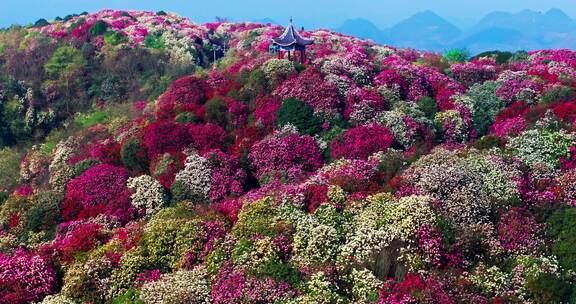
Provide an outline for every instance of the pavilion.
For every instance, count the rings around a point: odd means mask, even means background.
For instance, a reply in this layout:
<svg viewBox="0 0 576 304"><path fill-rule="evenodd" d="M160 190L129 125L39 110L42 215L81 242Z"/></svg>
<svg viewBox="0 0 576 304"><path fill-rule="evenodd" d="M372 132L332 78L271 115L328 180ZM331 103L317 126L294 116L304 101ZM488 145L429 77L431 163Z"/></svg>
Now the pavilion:
<svg viewBox="0 0 576 304"><path fill-rule="evenodd" d="M306 63L306 46L314 43L313 39L305 38L301 36L294 28L293 23L291 17L289 26L288 26L280 37L272 39L272 43L270 47L271 52L278 52L278 58L282 59L287 54L289 60L299 60L302 64Z"/></svg>

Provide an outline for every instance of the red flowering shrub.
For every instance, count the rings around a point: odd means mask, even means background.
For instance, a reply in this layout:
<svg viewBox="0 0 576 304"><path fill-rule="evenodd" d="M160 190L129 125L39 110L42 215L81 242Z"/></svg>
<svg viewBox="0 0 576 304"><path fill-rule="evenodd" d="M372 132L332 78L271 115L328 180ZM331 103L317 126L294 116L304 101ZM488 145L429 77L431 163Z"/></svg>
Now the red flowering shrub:
<svg viewBox="0 0 576 304"><path fill-rule="evenodd" d="M375 152L384 151L391 147L395 139L389 129L377 124L372 124L370 125L363 125L349 130L335 139L331 145L333 158L366 159Z"/></svg>
<svg viewBox="0 0 576 304"><path fill-rule="evenodd" d="M313 138L309 136L289 135L289 136L277 138L272 138L258 142L252 148L249 155L250 162L255 171L255 175L259 180L268 177L285 177L291 180L305 176L322 166L323 162L319 147Z"/></svg>
<svg viewBox="0 0 576 304"><path fill-rule="evenodd" d="M512 253L521 254L529 254L536 251L542 243L540 238L541 226L532 216L526 214L521 210L517 208L513 208L505 213L501 216L498 225L498 234L500 242L505 250Z"/></svg>
<svg viewBox="0 0 576 304"><path fill-rule="evenodd" d="M293 98L307 102L314 110L318 111L327 112L340 111L342 107L342 104L338 96L338 89L332 83L325 81L321 73L313 69L309 68L297 76L286 81L277 89L273 93L282 99Z"/></svg>
<svg viewBox="0 0 576 304"><path fill-rule="evenodd" d="M220 126L208 123L209 124L193 125L189 127L189 133L193 143L194 147L201 153L214 149L222 148L225 140L226 134L225 130L220 127Z"/></svg>
<svg viewBox="0 0 576 304"><path fill-rule="evenodd" d="M396 303L413 303L417 302L417 298L413 295L423 291L426 287L426 282L417 274L407 274L402 282L397 282L393 280L389 280L385 282L380 292L380 298L379 303L383 304Z"/></svg>
<svg viewBox="0 0 576 304"><path fill-rule="evenodd" d="M172 118L177 112L186 111L193 112L196 114L200 114L201 105L209 98L210 92L209 86L204 79L193 76L186 76L172 82L170 86L167 90L159 99L157 105L157 115L161 118ZM202 115L197 115L198 117Z"/></svg>
<svg viewBox="0 0 576 304"><path fill-rule="evenodd" d="M121 165L121 154L120 156L121 149L121 145L117 142L113 140L108 140L104 142L96 144L91 148L90 155L91 157L99 160L103 163L114 165Z"/></svg>
<svg viewBox="0 0 576 304"><path fill-rule="evenodd" d="M62 216L67 220L73 220L79 218L86 218L93 217L99 214L104 214L118 218L120 221L125 222L131 219L133 215L133 208L130 203L130 193L126 186L128 175L127 169L104 164L93 167L87 170L81 175L73 179L67 184L66 195L65 199L61 207Z"/></svg>
<svg viewBox="0 0 576 304"><path fill-rule="evenodd" d="M55 292L57 283L56 273L52 267L40 256L21 251L17 251L12 257L4 254L0 254L0 303L5 304L31 303L43 300L45 296Z"/></svg>
<svg viewBox="0 0 576 304"><path fill-rule="evenodd" d="M252 114L253 114L255 121L256 125L263 127L270 130L275 126L276 122L276 114L277 110L281 107L281 103L279 100L271 98L267 99L262 98L262 99L256 101L256 108Z"/></svg>
<svg viewBox="0 0 576 304"><path fill-rule="evenodd" d="M305 193L305 206L308 211L312 213L322 204L328 200L327 194L328 190L328 185L311 185L306 188Z"/></svg>
<svg viewBox="0 0 576 304"><path fill-rule="evenodd" d="M102 232L101 226L102 225L81 220L82 221L74 221L62 224L59 229L59 232L55 240L49 245L42 248L41 251L52 256L58 257L62 262L69 262L73 261L76 255L83 252L87 252L104 243L109 238L106 234Z"/></svg>
<svg viewBox="0 0 576 304"><path fill-rule="evenodd" d="M555 106L553 110L557 117L568 123L572 123L576 121L576 101L570 101L572 102L568 102L560 104Z"/></svg>
<svg viewBox="0 0 576 304"><path fill-rule="evenodd" d="M189 132L194 127L188 124L169 122L158 122L148 125L144 130L143 144L147 148L148 154L152 159L156 158L159 155L165 153L174 153L182 150L193 142L193 138L191 137Z"/></svg>

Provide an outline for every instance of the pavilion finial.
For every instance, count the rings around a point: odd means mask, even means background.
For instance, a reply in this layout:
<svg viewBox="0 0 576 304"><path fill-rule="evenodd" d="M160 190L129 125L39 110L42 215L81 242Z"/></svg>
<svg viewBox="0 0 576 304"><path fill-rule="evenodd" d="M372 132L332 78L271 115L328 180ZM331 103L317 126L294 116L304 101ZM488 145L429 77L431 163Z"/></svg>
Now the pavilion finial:
<svg viewBox="0 0 576 304"><path fill-rule="evenodd" d="M291 15L290 20L290 24L294 23L293 22L293 18Z"/></svg>

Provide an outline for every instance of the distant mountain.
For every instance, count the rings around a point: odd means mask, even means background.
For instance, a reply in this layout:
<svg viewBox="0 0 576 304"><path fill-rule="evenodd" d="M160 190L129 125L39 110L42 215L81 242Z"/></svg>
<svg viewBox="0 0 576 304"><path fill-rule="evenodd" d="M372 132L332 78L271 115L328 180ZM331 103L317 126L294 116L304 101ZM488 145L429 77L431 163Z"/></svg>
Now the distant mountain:
<svg viewBox="0 0 576 304"><path fill-rule="evenodd" d="M516 13L500 12L493 12L488 14L468 30L463 31L450 22L431 11L420 12L388 29L381 30L370 21L365 19L356 19L346 20L342 26L336 30L343 33L373 40L377 42L430 51L443 51L454 48L467 48L472 54L495 49L512 51L554 48L576 48L576 21L559 9L552 9L543 13L530 10L524 10Z"/></svg>
<svg viewBox="0 0 576 304"><path fill-rule="evenodd" d="M271 24L278 25L279 23L274 20L270 18L261 18L259 19L253 19L252 22L264 24Z"/></svg>
<svg viewBox="0 0 576 304"><path fill-rule="evenodd" d="M390 39L386 33L380 29L370 21L362 18L358 18L356 19L350 19L345 21L336 31L348 35L357 36L355 37L366 39L370 39L378 43L385 44L390 43Z"/></svg>
<svg viewBox="0 0 576 304"><path fill-rule="evenodd" d="M519 31L512 29L493 27L491 27L471 34L451 44L449 48L464 48L475 54L487 51L495 50L506 51L511 51L535 49L540 48L538 43L534 42Z"/></svg>
<svg viewBox="0 0 576 304"><path fill-rule="evenodd" d="M442 50L445 45L458 38L461 34L461 30L449 22L430 10L418 13L409 18L402 21L386 31L395 45L406 47L411 47L420 49L435 50Z"/></svg>

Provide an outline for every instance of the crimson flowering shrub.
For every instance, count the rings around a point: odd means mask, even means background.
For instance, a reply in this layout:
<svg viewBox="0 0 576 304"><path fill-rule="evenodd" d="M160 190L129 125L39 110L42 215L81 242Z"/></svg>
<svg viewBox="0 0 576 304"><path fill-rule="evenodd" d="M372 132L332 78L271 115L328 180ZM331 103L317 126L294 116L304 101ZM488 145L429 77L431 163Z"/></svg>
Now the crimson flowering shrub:
<svg viewBox="0 0 576 304"><path fill-rule="evenodd" d="M189 134L190 129L191 131L192 126L188 124L169 122L157 122L151 124L144 128L143 143L147 150L149 156L153 159L162 154L179 152L192 143L194 139Z"/></svg>
<svg viewBox="0 0 576 304"><path fill-rule="evenodd" d="M130 193L126 185L128 178L128 172L126 169L105 164L101 164L93 167L87 170L81 175L73 179L67 184L66 191L66 196L61 208L62 215L64 219L70 220L93 217L102 214L118 218L122 222L126 222L133 217L134 208L130 204Z"/></svg>
<svg viewBox="0 0 576 304"><path fill-rule="evenodd" d="M332 142L331 147L332 158L366 159L375 152L386 151L391 147L394 142L394 138L389 129L377 124L371 124L353 128L347 131Z"/></svg>
<svg viewBox="0 0 576 304"><path fill-rule="evenodd" d="M202 153L214 149L218 149L223 148L224 140L225 142L226 132L220 126L208 123L209 124L191 125L189 128L189 135L192 140L195 149Z"/></svg>
<svg viewBox="0 0 576 304"><path fill-rule="evenodd" d="M72 262L77 254L87 252L104 243L108 240L108 235L101 229L103 228L100 224L81 220L64 223L60 226L59 231L55 239L52 243L41 248L41 252L57 257L61 262Z"/></svg>
<svg viewBox="0 0 576 304"><path fill-rule="evenodd" d="M275 137L258 142L252 148L249 154L249 159L254 171L256 177L261 180L268 178L284 177L293 180L303 177L316 170L324 163L318 146L314 139L309 136L289 135L284 137Z"/></svg>
<svg viewBox="0 0 576 304"><path fill-rule="evenodd" d="M57 283L56 272L48 262L40 256L22 251L17 251L11 256L0 253L0 303L11 304L28 303L40 301L46 296L56 291Z"/></svg>
<svg viewBox="0 0 576 304"><path fill-rule="evenodd" d="M332 83L325 81L321 73L314 69L310 68L294 77L286 81L278 88L274 92L275 95L282 99L293 98L307 102L315 111L330 113L342 111L342 103L338 96L338 90Z"/></svg>
<svg viewBox="0 0 576 304"><path fill-rule="evenodd" d="M164 94L158 99L157 108L157 115L161 118L170 118L179 112L186 111L195 113L197 117L202 117L202 104L208 100L210 96L210 88L206 81L200 78L193 76L186 76L172 82L170 86Z"/></svg>
<svg viewBox="0 0 576 304"><path fill-rule="evenodd" d="M514 208L501 215L498 225L498 229L499 241L504 249L509 252L519 254L528 254L536 252L543 243L541 239L541 226L533 217L519 209Z"/></svg>

